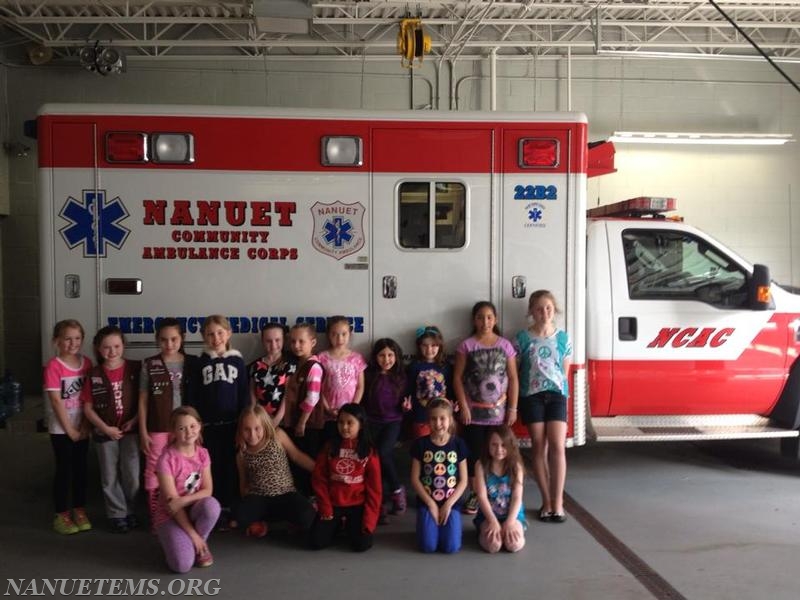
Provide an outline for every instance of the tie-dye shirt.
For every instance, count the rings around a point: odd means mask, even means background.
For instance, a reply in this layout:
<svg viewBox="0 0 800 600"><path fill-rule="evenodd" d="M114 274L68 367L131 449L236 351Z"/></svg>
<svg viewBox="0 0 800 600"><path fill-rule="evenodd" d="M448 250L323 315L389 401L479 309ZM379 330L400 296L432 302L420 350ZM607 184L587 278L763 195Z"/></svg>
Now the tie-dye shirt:
<svg viewBox="0 0 800 600"><path fill-rule="evenodd" d="M525 397L544 391L553 391L568 396L567 378L564 372L564 360L572 354L572 347L568 335L562 330L558 329L551 336L543 337L532 335L526 330L522 330L517 334L516 341L520 356L520 396Z"/></svg>

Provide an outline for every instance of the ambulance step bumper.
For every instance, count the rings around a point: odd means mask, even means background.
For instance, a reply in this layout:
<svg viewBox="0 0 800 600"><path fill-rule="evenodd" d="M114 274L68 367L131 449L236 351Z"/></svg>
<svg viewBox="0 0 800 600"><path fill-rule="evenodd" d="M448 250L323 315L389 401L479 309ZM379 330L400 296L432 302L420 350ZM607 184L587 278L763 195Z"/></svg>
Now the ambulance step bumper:
<svg viewBox="0 0 800 600"><path fill-rule="evenodd" d="M798 431L776 427L770 420L759 415L722 415L702 416L688 415L686 416L649 416L593 418L592 422L598 442L633 442L714 440L798 437Z"/></svg>

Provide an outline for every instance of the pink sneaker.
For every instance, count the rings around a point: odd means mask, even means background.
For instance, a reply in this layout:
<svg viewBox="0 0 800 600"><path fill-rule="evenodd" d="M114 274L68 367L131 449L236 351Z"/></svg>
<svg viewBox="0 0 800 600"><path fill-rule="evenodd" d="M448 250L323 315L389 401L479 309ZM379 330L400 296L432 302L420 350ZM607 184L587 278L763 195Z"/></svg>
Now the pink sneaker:
<svg viewBox="0 0 800 600"><path fill-rule="evenodd" d="M200 568L204 568L209 567L213 565L213 556L209 550L205 550L205 551L197 555L196 562L196 566Z"/></svg>
<svg viewBox="0 0 800 600"><path fill-rule="evenodd" d="M401 515L405 513L407 508L407 500L405 487L400 487L392 493L392 507L390 513L394 515Z"/></svg>

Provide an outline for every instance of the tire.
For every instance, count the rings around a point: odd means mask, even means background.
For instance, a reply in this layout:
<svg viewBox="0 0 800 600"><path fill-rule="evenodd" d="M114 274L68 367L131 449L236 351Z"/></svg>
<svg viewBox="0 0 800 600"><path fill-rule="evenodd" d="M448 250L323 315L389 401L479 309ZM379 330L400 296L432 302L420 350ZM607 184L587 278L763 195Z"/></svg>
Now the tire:
<svg viewBox="0 0 800 600"><path fill-rule="evenodd" d="M800 459L800 437L792 437L788 438L780 438L780 455L786 458Z"/></svg>
<svg viewBox="0 0 800 600"><path fill-rule="evenodd" d="M790 370L789 375L778 402L769 417L779 426L789 429L800 429L800 362L795 361ZM780 438L780 456L795 460L800 459L800 437Z"/></svg>
<svg viewBox="0 0 800 600"><path fill-rule="evenodd" d="M787 429L800 429L800 361L795 361L791 368L786 382L776 405L769 416L777 426ZM791 437L786 439L791 442Z"/></svg>

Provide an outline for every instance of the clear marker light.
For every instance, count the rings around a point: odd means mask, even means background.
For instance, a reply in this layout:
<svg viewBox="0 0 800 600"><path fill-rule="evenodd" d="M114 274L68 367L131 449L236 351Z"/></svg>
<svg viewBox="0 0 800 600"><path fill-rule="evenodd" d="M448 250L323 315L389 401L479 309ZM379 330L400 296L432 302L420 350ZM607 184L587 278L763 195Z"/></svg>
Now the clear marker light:
<svg viewBox="0 0 800 600"><path fill-rule="evenodd" d="M194 150L193 135L184 133L157 133L152 135L153 161L159 163L190 163L194 162Z"/></svg>
<svg viewBox="0 0 800 600"><path fill-rule="evenodd" d="M360 137L346 136L326 136L322 138L322 154L321 161L324 166L361 166L363 162L362 153L362 141Z"/></svg>

